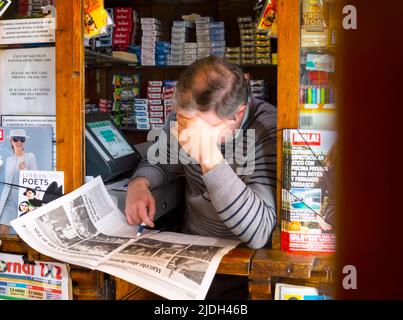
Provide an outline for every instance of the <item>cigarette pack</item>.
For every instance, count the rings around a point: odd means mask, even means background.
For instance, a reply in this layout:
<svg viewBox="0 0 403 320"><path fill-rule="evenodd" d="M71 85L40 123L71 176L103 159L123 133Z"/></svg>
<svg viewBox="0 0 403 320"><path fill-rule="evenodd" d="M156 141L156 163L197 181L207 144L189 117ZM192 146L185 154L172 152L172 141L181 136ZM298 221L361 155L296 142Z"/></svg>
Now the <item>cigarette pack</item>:
<svg viewBox="0 0 403 320"><path fill-rule="evenodd" d="M148 111L148 110L147 106L135 106L135 110L133 111L138 112L143 112Z"/></svg>
<svg viewBox="0 0 403 320"><path fill-rule="evenodd" d="M140 22L141 22L142 25L161 25L161 21L157 19L153 18L141 18Z"/></svg>
<svg viewBox="0 0 403 320"><path fill-rule="evenodd" d="M147 107L148 101L147 99L146 99L135 99L135 105L146 105Z"/></svg>
<svg viewBox="0 0 403 320"><path fill-rule="evenodd" d="M164 125L162 124L153 124L155 123L151 124L151 128L154 129L164 129Z"/></svg>
<svg viewBox="0 0 403 320"><path fill-rule="evenodd" d="M149 123L136 123L136 128L140 130L150 130L150 128L151 128Z"/></svg>
<svg viewBox="0 0 403 320"><path fill-rule="evenodd" d="M142 24L141 28L142 28L143 31L147 30L148 31L161 31L161 26L156 24Z"/></svg>
<svg viewBox="0 0 403 320"><path fill-rule="evenodd" d="M148 107L150 112L159 112L164 110L164 107L161 105L151 105Z"/></svg>
<svg viewBox="0 0 403 320"><path fill-rule="evenodd" d="M173 26L176 27L185 27L190 28L194 27L194 24L192 22L186 21L173 21Z"/></svg>
<svg viewBox="0 0 403 320"><path fill-rule="evenodd" d="M175 100L173 99L165 99L164 102L164 106L173 106L175 102Z"/></svg>
<svg viewBox="0 0 403 320"><path fill-rule="evenodd" d="M149 118L144 116L139 116L137 117L136 115L135 119L136 117L136 123L149 123Z"/></svg>
<svg viewBox="0 0 403 320"><path fill-rule="evenodd" d="M148 99L162 99L163 97L161 93L148 93L147 96Z"/></svg>
<svg viewBox="0 0 403 320"><path fill-rule="evenodd" d="M152 124L162 124L164 123L164 119L163 118L155 117L150 117L149 119L149 123Z"/></svg>
<svg viewBox="0 0 403 320"><path fill-rule="evenodd" d="M162 118L164 117L164 112L162 111L150 111L150 118L155 118L153 117Z"/></svg>
<svg viewBox="0 0 403 320"><path fill-rule="evenodd" d="M167 80L163 81L163 86L166 87L176 87L177 83L177 81L173 80ZM168 91L163 91L166 92Z"/></svg>
<svg viewBox="0 0 403 320"><path fill-rule="evenodd" d="M163 91L163 93L168 94L174 94L176 91L176 87L174 86L168 86L164 84ZM163 99L167 99L169 98L165 98Z"/></svg>
<svg viewBox="0 0 403 320"><path fill-rule="evenodd" d="M161 87L163 86L163 82L161 81L148 81L148 86L151 87Z"/></svg>
<svg viewBox="0 0 403 320"><path fill-rule="evenodd" d="M148 102L149 100L149 105L160 105L162 104L162 100L160 99L149 99Z"/></svg>
<svg viewBox="0 0 403 320"><path fill-rule="evenodd" d="M208 23L213 21L213 18L211 17L201 17L199 18L195 21L196 25L199 24Z"/></svg>

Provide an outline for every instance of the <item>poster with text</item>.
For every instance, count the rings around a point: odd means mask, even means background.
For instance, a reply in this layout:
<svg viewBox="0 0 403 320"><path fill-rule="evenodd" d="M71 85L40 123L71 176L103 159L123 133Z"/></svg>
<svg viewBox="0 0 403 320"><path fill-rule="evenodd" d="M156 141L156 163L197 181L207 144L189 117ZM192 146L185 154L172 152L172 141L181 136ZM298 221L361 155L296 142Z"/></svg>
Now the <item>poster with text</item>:
<svg viewBox="0 0 403 320"><path fill-rule="evenodd" d="M40 48L17 49L1 50L0 53L0 114L25 114L48 115L55 115L56 106L55 87L55 47L38 47Z"/></svg>

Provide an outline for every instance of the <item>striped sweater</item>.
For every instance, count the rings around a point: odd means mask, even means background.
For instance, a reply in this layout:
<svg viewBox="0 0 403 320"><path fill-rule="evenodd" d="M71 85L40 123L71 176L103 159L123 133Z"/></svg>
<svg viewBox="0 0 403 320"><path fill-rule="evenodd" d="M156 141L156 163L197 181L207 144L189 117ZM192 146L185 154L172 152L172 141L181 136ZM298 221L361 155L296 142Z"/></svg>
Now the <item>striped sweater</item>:
<svg viewBox="0 0 403 320"><path fill-rule="evenodd" d="M253 99L242 125L242 130L231 143L232 147L224 149L229 146L222 145L222 150L225 160L203 175L200 166L196 164L151 164L145 158L136 171L133 178L144 177L148 180L152 189L161 185L175 177L173 173L183 170L187 182L186 187L186 204L184 233L225 238L239 239L251 248L260 248L267 245L272 231L276 224L275 200L276 194L276 108L260 99ZM248 145L247 129L254 129L255 138L254 143ZM158 145L160 155L167 148L165 142ZM235 162L230 160L234 158L228 150L239 156ZM170 150L166 150L168 154L168 163L170 158ZM241 172L246 167L248 172ZM171 122L176 116L172 115ZM168 125L164 131L169 130ZM243 161L238 160L243 157Z"/></svg>

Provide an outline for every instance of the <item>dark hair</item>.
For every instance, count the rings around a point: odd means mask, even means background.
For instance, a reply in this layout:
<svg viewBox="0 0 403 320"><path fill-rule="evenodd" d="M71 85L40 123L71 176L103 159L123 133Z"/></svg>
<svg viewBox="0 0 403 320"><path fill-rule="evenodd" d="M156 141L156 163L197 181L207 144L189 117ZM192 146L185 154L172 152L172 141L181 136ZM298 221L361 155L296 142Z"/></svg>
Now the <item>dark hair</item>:
<svg viewBox="0 0 403 320"><path fill-rule="evenodd" d="M184 110L197 110L203 112L214 110L219 117L226 118L234 116L240 106L247 103L248 97L247 81L241 69L236 65L232 64L220 57L211 56L199 60L192 64L182 72L177 87L176 99L178 108Z"/></svg>
<svg viewBox="0 0 403 320"><path fill-rule="evenodd" d="M35 196L36 194L36 190L31 188L26 188L26 190L23 194L25 197L27 193L27 192L31 191Z"/></svg>
<svg viewBox="0 0 403 320"><path fill-rule="evenodd" d="M23 211L20 209L21 207L21 205L25 203L25 205L26 203L28 207L29 205L27 201L23 201L19 204L18 208L19 208L19 211Z"/></svg>

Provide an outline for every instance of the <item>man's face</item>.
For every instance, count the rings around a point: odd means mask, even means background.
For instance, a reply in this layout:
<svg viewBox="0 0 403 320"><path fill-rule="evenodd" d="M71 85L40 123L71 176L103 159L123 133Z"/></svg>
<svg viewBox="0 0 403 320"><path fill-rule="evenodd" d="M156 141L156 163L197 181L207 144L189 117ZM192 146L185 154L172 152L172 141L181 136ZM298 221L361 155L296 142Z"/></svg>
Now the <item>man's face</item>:
<svg viewBox="0 0 403 320"><path fill-rule="evenodd" d="M26 196L28 199L33 199L35 195L34 194L32 191L27 191Z"/></svg>
<svg viewBox="0 0 403 320"><path fill-rule="evenodd" d="M225 119L220 118L214 111L201 112L199 111L184 111L176 109L177 116L177 120L181 128L192 128L192 121L197 118L202 120L209 126L214 128L215 127L223 126L224 128L221 133L219 139L220 143L224 143L226 139L230 139L234 134L235 130L239 128L243 118L244 111L239 111L243 114L238 113L234 119L231 118Z"/></svg>

